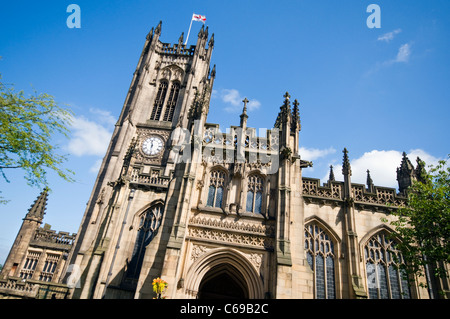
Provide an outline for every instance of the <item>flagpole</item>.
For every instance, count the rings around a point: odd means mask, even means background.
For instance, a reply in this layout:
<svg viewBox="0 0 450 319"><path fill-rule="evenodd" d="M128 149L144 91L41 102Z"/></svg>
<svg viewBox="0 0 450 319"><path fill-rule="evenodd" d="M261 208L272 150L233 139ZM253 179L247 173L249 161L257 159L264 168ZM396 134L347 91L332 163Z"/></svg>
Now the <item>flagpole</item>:
<svg viewBox="0 0 450 319"><path fill-rule="evenodd" d="M188 41L191 28L193 19L193 16L191 19L190 25L187 36L185 44L186 46Z"/></svg>

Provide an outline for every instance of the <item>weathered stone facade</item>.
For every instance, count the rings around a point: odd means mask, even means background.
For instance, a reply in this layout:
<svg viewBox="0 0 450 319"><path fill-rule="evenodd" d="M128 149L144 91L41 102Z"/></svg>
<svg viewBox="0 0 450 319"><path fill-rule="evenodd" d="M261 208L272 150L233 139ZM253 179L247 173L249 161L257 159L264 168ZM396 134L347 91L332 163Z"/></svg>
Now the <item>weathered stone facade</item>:
<svg viewBox="0 0 450 319"><path fill-rule="evenodd" d="M57 233L47 224L40 228L44 217L48 193L45 189L37 199L26 215L0 275L0 298L30 298L45 299L56 298L58 299L67 298L69 294L69 288L63 282L63 278L67 268L67 258L77 235L61 231Z"/></svg>
<svg viewBox="0 0 450 319"><path fill-rule="evenodd" d="M299 103L286 93L273 129L266 132L264 136L257 136L256 129L247 127L247 98L244 102L239 126L231 126L227 133L222 133L217 125L206 123L215 72L210 66L214 35L208 40L208 29L201 28L196 46L186 47L181 36L177 44L172 45L160 42L161 27L160 23L148 36L128 94L84 216L71 261L81 269L80 287L73 291L72 298L153 298L151 281L159 276L168 282L167 297L173 298L241 297L256 298L428 298L428 292L417 285L407 286L389 254L395 251L395 242L388 240L386 234L393 232L388 223L381 222L382 217L391 220L390 212L406 202L404 189L417 175L406 158L397 173L402 190L398 195L395 189L374 186L369 173L367 185L352 184L348 151L344 150L343 170L344 182L335 181L331 170L329 180L323 186L318 179L302 178L302 170L312 165L298 156L300 124Z"/></svg>
<svg viewBox="0 0 450 319"><path fill-rule="evenodd" d="M70 297L75 298L153 298L152 281L159 276L169 283L165 295L170 298L222 298L226 297L291 299L334 298L429 298L428 291L415 284L408 288L390 254L397 254L394 241L385 236L394 231L382 219L392 220L391 212L406 201L405 190L412 180L418 178L421 167L414 169L405 155L397 174L401 190L398 194L395 189L375 186L368 171L367 185L354 184L347 149L343 157L343 182L335 181L332 169L328 181L321 186L320 180L302 177L302 171L313 164L299 157L300 117L299 103L286 93L273 129L257 137L256 129L247 127L247 98L244 102L239 126L231 126L227 133L222 133L217 125L206 122L215 75L215 65L211 70L210 63L214 42L214 34L208 39L208 28L201 29L195 46L186 47L181 36L177 44L161 43L161 23L148 35L121 113L102 164L78 232L77 238L69 257L72 278Z"/></svg>

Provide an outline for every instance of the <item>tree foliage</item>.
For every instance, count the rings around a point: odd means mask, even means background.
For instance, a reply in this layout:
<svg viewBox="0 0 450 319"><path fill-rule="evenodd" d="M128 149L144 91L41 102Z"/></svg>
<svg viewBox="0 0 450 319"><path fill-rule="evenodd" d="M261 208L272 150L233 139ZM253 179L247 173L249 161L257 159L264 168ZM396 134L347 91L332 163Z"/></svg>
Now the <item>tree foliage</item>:
<svg viewBox="0 0 450 319"><path fill-rule="evenodd" d="M416 181L408 188L408 204L404 207L399 208L394 214L398 216L397 220L391 223L402 240L398 247L401 251L405 260L403 267L407 274L417 276L425 276L425 268L427 267L434 272L434 276L445 280L448 276L446 268L450 262L450 167L448 167L447 159L439 162L435 167L431 166L429 172L422 174L420 181Z"/></svg>
<svg viewBox="0 0 450 319"><path fill-rule="evenodd" d="M24 176L29 186L48 186L47 175L48 170L56 172L61 178L67 181L72 181L73 171L63 168L62 164L67 160L67 155L59 153L60 147L52 142L55 136L68 137L69 129L68 129L73 113L55 103L54 97L45 93L35 93L27 97L23 91L16 92L12 86L3 83L0 76L0 178L9 183L7 171L14 169L24 169Z"/></svg>

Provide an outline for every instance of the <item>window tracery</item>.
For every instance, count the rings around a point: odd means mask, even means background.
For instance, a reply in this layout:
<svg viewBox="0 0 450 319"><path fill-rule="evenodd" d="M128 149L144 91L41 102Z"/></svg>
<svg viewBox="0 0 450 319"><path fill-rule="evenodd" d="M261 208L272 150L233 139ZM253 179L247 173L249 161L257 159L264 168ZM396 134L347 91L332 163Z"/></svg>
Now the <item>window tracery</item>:
<svg viewBox="0 0 450 319"><path fill-rule="evenodd" d="M317 225L315 224L310 224L305 227L305 250L307 257L307 261L314 273L314 290L315 298L320 299L332 299L336 298L335 277L335 259L334 244L327 232Z"/></svg>
<svg viewBox="0 0 450 319"><path fill-rule="evenodd" d="M223 198L224 192L224 186L226 174L220 170L213 170L210 174L210 179L208 191L207 206L212 207L218 207L218 208L222 207Z"/></svg>
<svg viewBox="0 0 450 319"><path fill-rule="evenodd" d="M168 83L167 81L161 81L159 87L156 98L154 104L150 119L153 120L159 120L160 118L165 99L166 93L167 93Z"/></svg>
<svg viewBox="0 0 450 319"><path fill-rule="evenodd" d="M48 254L45 261L42 271L39 276L39 280L44 281L50 282L52 279L56 269L59 259L59 255L52 254Z"/></svg>
<svg viewBox="0 0 450 319"><path fill-rule="evenodd" d="M180 88L180 84L178 82L174 82L171 87L171 88L164 115L163 121L172 121L175 108L178 98Z"/></svg>
<svg viewBox="0 0 450 319"><path fill-rule="evenodd" d="M248 178L247 190L246 211L249 212L262 214L262 206L263 184L263 180L261 176L257 175L250 175Z"/></svg>
<svg viewBox="0 0 450 319"><path fill-rule="evenodd" d="M410 299L410 292L408 282L399 266L404 263L403 258L400 252L396 247L396 242L390 238L386 231L381 231L370 238L364 248L369 296L370 299Z"/></svg>
<svg viewBox="0 0 450 319"><path fill-rule="evenodd" d="M145 253L146 248L155 236L158 229L161 223L164 209L164 206L161 204L157 204L147 210L141 215L136 240L132 254L131 259L128 265L127 274L127 278L134 279L138 279L141 269L143 260Z"/></svg>
<svg viewBox="0 0 450 319"><path fill-rule="evenodd" d="M41 253L39 252L32 251L28 251L26 259L19 276L24 279L31 279L33 275L40 257Z"/></svg>
<svg viewBox="0 0 450 319"><path fill-rule="evenodd" d="M160 83L150 118L152 120L160 121L162 115L162 121L172 121L176 105L178 100L180 89L180 82L176 81L172 82L168 96L166 102L166 97L168 92L169 84L168 80L164 79Z"/></svg>

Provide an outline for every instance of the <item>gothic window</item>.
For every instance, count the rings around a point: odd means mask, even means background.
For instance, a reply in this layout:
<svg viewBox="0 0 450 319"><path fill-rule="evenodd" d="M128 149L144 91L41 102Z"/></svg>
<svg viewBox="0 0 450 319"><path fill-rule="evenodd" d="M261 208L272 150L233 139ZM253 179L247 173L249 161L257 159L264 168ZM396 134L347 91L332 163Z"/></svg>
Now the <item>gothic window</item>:
<svg viewBox="0 0 450 319"><path fill-rule="evenodd" d="M59 255L49 254L48 254L45 261L44 266L40 275L39 276L39 280L48 282L52 280L54 274L59 260Z"/></svg>
<svg viewBox="0 0 450 319"><path fill-rule="evenodd" d="M143 213L140 218L140 222L135 243L130 262L129 261L127 272L127 277L131 279L138 279L141 269L143 260L145 253L146 248L156 234L156 232L159 227L161 223L164 207L161 203L150 208Z"/></svg>
<svg viewBox="0 0 450 319"><path fill-rule="evenodd" d="M153 120L159 120L160 118L165 99L166 93L167 93L168 83L167 81L161 81L154 104L150 119Z"/></svg>
<svg viewBox="0 0 450 319"><path fill-rule="evenodd" d="M335 255L333 242L328 234L320 227L314 224L310 224L305 227L305 250L307 257L307 261L314 273L314 288L315 298L320 299L332 299L336 298L335 291Z"/></svg>
<svg viewBox="0 0 450 319"><path fill-rule="evenodd" d="M218 208L222 207L223 196L224 192L224 185L226 176L224 172L220 170L213 170L210 174L210 181L208 191L207 206L212 207L218 207Z"/></svg>
<svg viewBox="0 0 450 319"><path fill-rule="evenodd" d="M261 176L255 175L250 175L248 178L247 192L246 209L247 212L257 213L262 214L262 207L263 185L263 180Z"/></svg>
<svg viewBox="0 0 450 319"><path fill-rule="evenodd" d="M174 82L171 87L171 88L165 111L163 120L166 121L172 121L175 108L178 98L180 88L180 84L178 82Z"/></svg>
<svg viewBox="0 0 450 319"><path fill-rule="evenodd" d="M40 252L36 252L28 251L28 253L24 264L20 272L20 277L24 279L31 279L32 276L35 270L41 254Z"/></svg>
<svg viewBox="0 0 450 319"><path fill-rule="evenodd" d="M403 262L403 258L400 252L396 247L396 242L390 238L386 232L382 231L370 238L364 248L369 296L372 299L410 299L410 293L407 279L404 278L404 273L399 267Z"/></svg>

